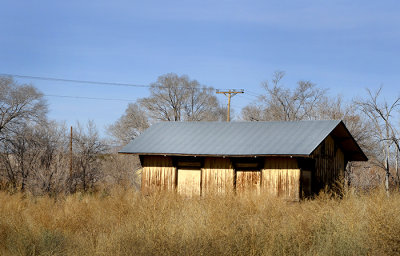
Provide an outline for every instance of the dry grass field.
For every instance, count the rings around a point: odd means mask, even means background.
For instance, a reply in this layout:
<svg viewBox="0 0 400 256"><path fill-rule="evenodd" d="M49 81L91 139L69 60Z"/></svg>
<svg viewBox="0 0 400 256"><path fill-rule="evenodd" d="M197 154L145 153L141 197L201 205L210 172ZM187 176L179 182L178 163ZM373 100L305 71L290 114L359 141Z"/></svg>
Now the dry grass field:
<svg viewBox="0 0 400 256"><path fill-rule="evenodd" d="M211 196L204 198L185 199L171 194L165 195L142 196L132 191L120 189L115 189L109 193L87 194L76 194L61 198L35 197L29 195L0 193L0 255L203 255L396 255L400 254L400 193L394 193L388 198L382 189L366 194L357 194L348 190L341 199L322 193L318 198L297 203L290 203L278 199L263 197L223 197Z"/></svg>

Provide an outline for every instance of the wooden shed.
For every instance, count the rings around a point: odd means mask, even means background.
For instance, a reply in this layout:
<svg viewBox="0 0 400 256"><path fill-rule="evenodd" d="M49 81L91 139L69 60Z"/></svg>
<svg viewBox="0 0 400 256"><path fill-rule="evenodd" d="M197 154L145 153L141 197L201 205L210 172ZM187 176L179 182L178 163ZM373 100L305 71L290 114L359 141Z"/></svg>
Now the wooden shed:
<svg viewBox="0 0 400 256"><path fill-rule="evenodd" d="M155 124L123 148L120 153L135 154L139 155L142 167L142 182L141 187L143 192L171 190L187 196L204 195L211 193L253 193L258 194L267 193L295 201L317 192L326 186L332 185L339 177L343 176L348 161L367 161L367 158L341 120L323 120L318 121L268 122L163 122Z"/></svg>

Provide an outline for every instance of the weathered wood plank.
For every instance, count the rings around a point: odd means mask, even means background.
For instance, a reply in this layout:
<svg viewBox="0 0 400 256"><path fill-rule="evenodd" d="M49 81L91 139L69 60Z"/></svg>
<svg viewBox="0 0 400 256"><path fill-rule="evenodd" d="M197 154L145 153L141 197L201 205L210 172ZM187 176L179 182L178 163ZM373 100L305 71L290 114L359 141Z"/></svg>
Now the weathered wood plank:
<svg viewBox="0 0 400 256"><path fill-rule="evenodd" d="M301 196L303 197L307 197L311 195L312 193L312 174L311 170L301 170Z"/></svg>
<svg viewBox="0 0 400 256"><path fill-rule="evenodd" d="M238 170L236 173L236 190L237 194L254 194L258 195L260 194L261 186L261 171L257 170Z"/></svg>
<svg viewBox="0 0 400 256"><path fill-rule="evenodd" d="M212 157L204 159L204 165L202 169L202 196L211 193L223 193L221 194L233 192L234 188L234 170L232 164L230 160L226 158L210 158Z"/></svg>
<svg viewBox="0 0 400 256"><path fill-rule="evenodd" d="M142 166L143 164L142 177L142 182L141 186L142 192L146 194L155 191L170 190L174 190L176 185L176 169L173 165L171 157L157 156L144 156Z"/></svg>
<svg viewBox="0 0 400 256"><path fill-rule="evenodd" d="M288 200L299 201L300 199L300 170L298 167L296 159L288 158L282 158L274 157L272 158L266 158L264 166L262 170L262 191L271 195L281 197Z"/></svg>
<svg viewBox="0 0 400 256"><path fill-rule="evenodd" d="M324 188L324 186L334 184L335 181L344 176L345 164L344 154L342 150L338 146L332 137L328 136L321 145L318 146L316 150L312 153L311 157L315 160L315 172L314 176L315 180L314 189L317 193L319 190Z"/></svg>
<svg viewBox="0 0 400 256"><path fill-rule="evenodd" d="M189 197L196 196L200 196L201 194L201 170L197 169L198 170L186 169L178 169L178 175L177 190L180 195Z"/></svg>

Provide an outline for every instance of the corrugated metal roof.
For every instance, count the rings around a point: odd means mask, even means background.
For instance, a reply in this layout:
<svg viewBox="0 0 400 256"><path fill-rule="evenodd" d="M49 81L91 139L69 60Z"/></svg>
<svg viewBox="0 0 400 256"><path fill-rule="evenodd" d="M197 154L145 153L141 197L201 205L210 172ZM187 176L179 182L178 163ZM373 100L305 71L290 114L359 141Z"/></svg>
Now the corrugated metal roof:
<svg viewBox="0 0 400 256"><path fill-rule="evenodd" d="M320 120L316 121L264 122L162 122L153 125L142 134L133 140L120 151L120 153L151 154L180 155L218 155L229 156L252 155L308 155L342 122L339 120Z"/></svg>

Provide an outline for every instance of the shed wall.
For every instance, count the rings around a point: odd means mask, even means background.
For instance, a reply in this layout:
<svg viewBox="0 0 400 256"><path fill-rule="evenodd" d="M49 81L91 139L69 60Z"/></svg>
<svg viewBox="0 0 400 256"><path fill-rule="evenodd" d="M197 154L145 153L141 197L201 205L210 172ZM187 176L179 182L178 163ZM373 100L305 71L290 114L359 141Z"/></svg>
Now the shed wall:
<svg viewBox="0 0 400 256"><path fill-rule="evenodd" d="M205 195L211 192L222 193L228 193L234 191L234 169L231 162L229 158L214 158L208 157L210 158L205 158L204 163L202 170L202 195Z"/></svg>
<svg viewBox="0 0 400 256"><path fill-rule="evenodd" d="M315 161L315 168L313 185L313 189L316 193L321 189L323 189L326 185L330 186L341 177L344 177L344 172L346 164L345 157L343 152L333 138L329 135L316 149L311 156Z"/></svg>
<svg viewBox="0 0 400 256"><path fill-rule="evenodd" d="M293 158L286 158L273 157L265 159L264 167L262 170L262 190L271 195L281 197L288 200L299 201L300 197L300 170L298 167L297 160Z"/></svg>
<svg viewBox="0 0 400 256"><path fill-rule="evenodd" d="M214 157L199 158L199 166L197 167L200 173L200 183L197 179L193 179L193 184L187 184L187 186L198 187L202 196L211 193L228 193L234 191L240 192L246 190L253 190L261 194L266 193L284 198L288 200L298 201L303 193L305 196L310 194L309 184L312 183L313 190L317 192L326 185L331 184L342 175L344 174L345 162L344 154L340 148L336 146L333 138L330 136L312 154L312 159L308 158L311 164L308 164L299 166L300 162L296 158L280 157L266 157L260 171L256 170L235 170L230 158ZM166 156L142 156L142 163L143 168L142 175L142 191L146 193L150 191L165 190L176 190L179 177L177 177L176 159ZM304 166L312 166L309 168L304 168Z"/></svg>
<svg viewBox="0 0 400 256"><path fill-rule="evenodd" d="M261 191L261 171L259 170L238 170L236 173L236 190L237 194L250 194L248 193L260 195Z"/></svg>
<svg viewBox="0 0 400 256"><path fill-rule="evenodd" d="M176 187L176 167L173 166L173 162L171 157L157 156L144 156L142 164L143 168L142 173L142 181L141 188L143 193L148 193L152 191L170 190L174 190Z"/></svg>
<svg viewBox="0 0 400 256"><path fill-rule="evenodd" d="M178 171L177 190L178 194L189 197L196 196L200 196L201 194L201 170L199 169L178 169Z"/></svg>

